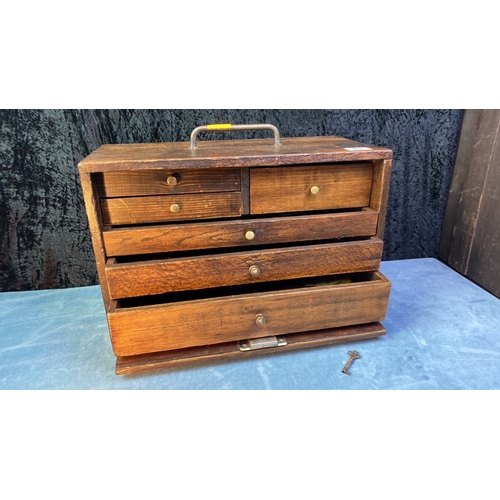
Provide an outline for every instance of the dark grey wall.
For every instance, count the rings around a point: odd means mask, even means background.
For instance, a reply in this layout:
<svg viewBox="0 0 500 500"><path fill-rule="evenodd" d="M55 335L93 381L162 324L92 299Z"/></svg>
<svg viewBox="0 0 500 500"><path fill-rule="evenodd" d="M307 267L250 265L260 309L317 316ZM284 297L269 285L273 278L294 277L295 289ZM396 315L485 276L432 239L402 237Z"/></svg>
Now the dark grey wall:
<svg viewBox="0 0 500 500"><path fill-rule="evenodd" d="M335 135L394 149L394 160L385 239L384 260L436 257L462 119L462 110L0 110L0 291L71 287L97 284L97 278L77 169L78 162L103 143L187 141L193 127L208 123L271 123L277 126L284 137ZM268 137L252 133L240 133L237 137ZM237 135L214 134L213 138L231 138Z"/></svg>

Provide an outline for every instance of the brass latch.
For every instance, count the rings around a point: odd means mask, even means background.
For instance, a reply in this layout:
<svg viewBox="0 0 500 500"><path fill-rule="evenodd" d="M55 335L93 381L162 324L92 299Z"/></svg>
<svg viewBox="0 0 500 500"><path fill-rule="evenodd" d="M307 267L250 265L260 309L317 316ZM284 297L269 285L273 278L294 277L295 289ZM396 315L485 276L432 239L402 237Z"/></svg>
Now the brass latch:
<svg viewBox="0 0 500 500"><path fill-rule="evenodd" d="M247 351L265 348L275 347L279 347L287 345L285 336L269 336L265 337L245 340L239 341L239 349L242 351Z"/></svg>

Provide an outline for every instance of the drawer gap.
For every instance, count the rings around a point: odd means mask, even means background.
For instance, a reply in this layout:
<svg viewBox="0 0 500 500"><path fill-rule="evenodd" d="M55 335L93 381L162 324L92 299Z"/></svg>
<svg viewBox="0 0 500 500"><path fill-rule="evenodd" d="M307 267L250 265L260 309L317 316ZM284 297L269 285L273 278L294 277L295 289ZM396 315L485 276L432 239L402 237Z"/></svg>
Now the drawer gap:
<svg viewBox="0 0 500 500"><path fill-rule="evenodd" d="M172 193L158 194L144 193L146 194L128 195L107 196L99 198L102 200L120 199L137 198L145 198L154 196L155 197L167 197L182 196L178 193ZM200 191L192 194L196 195L197 194L219 194L228 193L241 192L239 188L222 190L212 191Z"/></svg>
<svg viewBox="0 0 500 500"><path fill-rule="evenodd" d="M287 212L276 214L247 214L239 216L235 216L214 218L205 218L207 219L198 218L191 221L183 221L192 223L223 222L229 220L262 220L280 217L296 217L303 216L308 217L312 215L339 214L344 213L356 212L373 211L368 207L354 207L356 208L325 210L293 212ZM108 230L147 227L159 227L179 224L179 221L172 220L172 221L153 222L136 224L108 224L104 227Z"/></svg>
<svg viewBox="0 0 500 500"><path fill-rule="evenodd" d="M151 296L128 298L116 300L116 310L147 306L162 305L168 303L207 299L240 295L297 289L306 289L311 287L328 286L338 286L367 283L377 281L382 281L381 276L375 272L363 272L359 273L352 273L333 275L328 275L320 277L305 278L262 283L239 285L198 290L174 292Z"/></svg>
<svg viewBox="0 0 500 500"><path fill-rule="evenodd" d="M339 238L336 239L303 241L276 244L258 245L235 247L219 248L200 250L161 253L137 255L117 256L114 262L116 264L128 264L140 262L163 261L185 257L191 257L217 255L236 253L239 251L252 252L260 251L270 249L274 249L300 247L341 243L369 241L374 237L369 236L365 237Z"/></svg>
<svg viewBox="0 0 500 500"><path fill-rule="evenodd" d="M358 206L360 207L344 208L335 209L315 210L311 210L295 211L275 213L263 214L249 214L241 218L261 219L291 216L309 216L317 214L319 215L331 213L332 214L340 213L359 212L363 211L370 208L367 206Z"/></svg>

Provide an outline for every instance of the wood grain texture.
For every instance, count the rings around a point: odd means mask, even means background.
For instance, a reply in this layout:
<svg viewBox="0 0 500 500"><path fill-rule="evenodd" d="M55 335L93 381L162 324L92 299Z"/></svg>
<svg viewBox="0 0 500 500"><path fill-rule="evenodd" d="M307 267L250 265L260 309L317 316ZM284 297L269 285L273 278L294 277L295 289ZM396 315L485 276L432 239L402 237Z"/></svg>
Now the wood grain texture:
<svg viewBox="0 0 500 500"><path fill-rule="evenodd" d="M80 177L87 215L96 264L100 285L102 295L106 310L108 311L111 301L105 270L106 258L102 235L103 227L102 219L96 185L91 175L85 173L81 173Z"/></svg>
<svg viewBox="0 0 500 500"><path fill-rule="evenodd" d="M120 197L150 195L200 193L227 191L241 191L241 175L239 169L226 169L222 170L212 169L185 171L180 173L175 170L142 170L122 172L106 172L96 175L100 197ZM176 185L167 184L167 179L175 175L179 179Z"/></svg>
<svg viewBox="0 0 500 500"><path fill-rule="evenodd" d="M319 245L311 245L278 249L247 251L207 256L184 257L159 261L148 261L107 265L105 271L112 299L152 295L177 291L201 289L307 277L356 272L373 271L379 268L384 243L376 237L369 240ZM256 266L260 274L253 277L249 271L252 266Z"/></svg>
<svg viewBox="0 0 500 500"><path fill-rule="evenodd" d="M366 145L355 141L337 137L300 137L296 138L282 138L280 146L275 146L273 139L262 139L202 142L196 149L191 149L188 142L151 144L123 144L103 145L79 163L80 170L86 172L101 172L111 170L133 170L139 168L153 169L160 168L188 169L199 168L227 168L276 165L294 165L303 163L326 162L360 161L384 158L388 159L392 158L392 151L386 148Z"/></svg>
<svg viewBox="0 0 500 500"><path fill-rule="evenodd" d="M443 228L439 252L439 256L451 267L480 285L500 298L500 225L497 218L500 213L500 110L467 110L465 114Z"/></svg>
<svg viewBox="0 0 500 500"><path fill-rule="evenodd" d="M124 225L150 223L195 219L207 219L223 217L234 217L242 215L242 198L240 192L229 192L227 193L209 193L185 195L147 196L118 198L105 198L101 200L101 206L105 225ZM171 209L172 205L178 205L179 211L173 213Z"/></svg>
<svg viewBox="0 0 500 500"><path fill-rule="evenodd" d="M439 256L455 269L465 274L467 269L474 231L477 221L479 207L495 137L491 132L496 123L498 111L485 114L483 110L467 110L464 116L453 176L448 199L439 252ZM476 143L482 147L475 147Z"/></svg>
<svg viewBox="0 0 500 500"><path fill-rule="evenodd" d="M470 254L467 276L500 299L500 139L497 130L497 141L492 155L492 159L486 179L473 242Z"/></svg>
<svg viewBox="0 0 500 500"><path fill-rule="evenodd" d="M287 344L278 348L270 348L243 352L239 350L239 345L237 341L195 347L133 356L118 357L116 364L116 375L122 375L180 366L190 366L212 362L219 362L223 360L241 360L268 355L278 355L282 353L299 349L330 345L379 337L387 332L380 322L301 333L287 334L286 338Z"/></svg>
<svg viewBox="0 0 500 500"><path fill-rule="evenodd" d="M388 202L391 172L392 166L392 160L379 160L374 163L373 183L372 184L370 202L370 207L379 213L377 232L376 234L380 239L384 239L385 223Z"/></svg>
<svg viewBox="0 0 500 500"><path fill-rule="evenodd" d="M114 352L118 356L127 356L253 338L297 332L310 331L343 326L376 322L385 319L391 283L379 273L373 273L374 280L358 283L316 287L275 292L225 297L119 310L108 315L108 320ZM263 314L267 322L262 326L258 326L255 321L256 314Z"/></svg>
<svg viewBox="0 0 500 500"><path fill-rule="evenodd" d="M378 216L378 212L368 209L364 211L289 217L274 217L263 219L258 219L217 222L175 224L145 227L123 228L115 228L102 232L107 256L124 256L179 251L186 251L241 246L251 247L257 245L340 238L373 236L376 232ZM252 231L255 235L253 240L249 240L245 237L246 231Z"/></svg>
<svg viewBox="0 0 500 500"><path fill-rule="evenodd" d="M259 168L250 170L250 210L252 214L262 214L362 207L369 206L373 171L373 163L364 163L297 166L284 168ZM317 194L312 194L310 189L314 186L320 189Z"/></svg>

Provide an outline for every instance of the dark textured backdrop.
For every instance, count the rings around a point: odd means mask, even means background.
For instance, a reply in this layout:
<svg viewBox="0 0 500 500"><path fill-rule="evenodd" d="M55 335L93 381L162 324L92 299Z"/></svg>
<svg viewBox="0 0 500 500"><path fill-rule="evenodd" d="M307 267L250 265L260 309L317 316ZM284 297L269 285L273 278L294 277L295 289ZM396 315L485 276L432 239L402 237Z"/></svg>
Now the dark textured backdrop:
<svg viewBox="0 0 500 500"><path fill-rule="evenodd" d="M103 143L187 141L194 126L219 122L244 123L272 123L278 127L283 137L335 135L394 149L394 158L385 239L384 260L430 257L436 257L461 124L463 110L0 110L0 291L70 287L97 284L97 277L76 164ZM237 137L270 137L251 133L240 133ZM237 135L213 134L218 137L231 138Z"/></svg>

